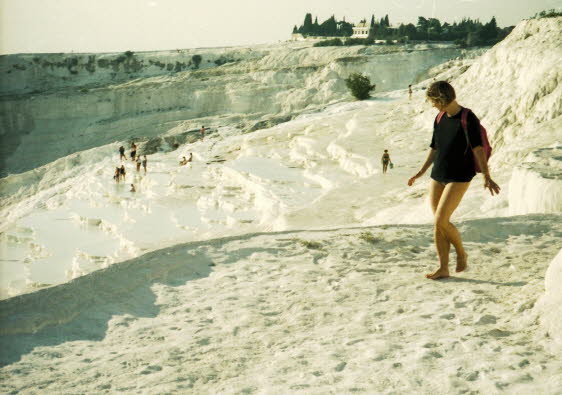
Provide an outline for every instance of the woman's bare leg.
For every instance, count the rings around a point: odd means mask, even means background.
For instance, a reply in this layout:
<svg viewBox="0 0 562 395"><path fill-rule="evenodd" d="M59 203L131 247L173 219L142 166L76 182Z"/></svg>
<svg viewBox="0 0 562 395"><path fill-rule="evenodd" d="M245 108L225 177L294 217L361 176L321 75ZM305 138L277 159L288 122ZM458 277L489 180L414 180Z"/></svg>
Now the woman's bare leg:
<svg viewBox="0 0 562 395"><path fill-rule="evenodd" d="M450 244L454 245L457 255L457 273L466 269L467 255L462 244L460 234L454 225L449 222L450 218L454 211L458 206L470 184L469 182L465 183L458 183L454 182L446 185L443 189L438 199L437 198L440 187L432 187L432 209L434 209L435 221L434 233L435 241L440 263L440 268L434 273L426 275L429 279L434 279L449 277L448 265L449 261ZM437 201L437 207L433 204Z"/></svg>
<svg viewBox="0 0 562 395"><path fill-rule="evenodd" d="M447 271L447 277L448 275L448 256L450 248L449 242L434 226L434 238L437 251L440 263L440 268L445 268ZM444 185L432 179L431 178L430 185L430 203L432 211L435 216L442 195L445 188Z"/></svg>

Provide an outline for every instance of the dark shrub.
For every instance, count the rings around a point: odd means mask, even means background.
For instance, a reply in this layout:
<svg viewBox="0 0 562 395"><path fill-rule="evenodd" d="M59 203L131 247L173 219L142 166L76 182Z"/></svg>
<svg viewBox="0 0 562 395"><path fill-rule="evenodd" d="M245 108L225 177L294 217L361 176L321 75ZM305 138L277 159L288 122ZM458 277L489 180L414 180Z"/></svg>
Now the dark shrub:
<svg viewBox="0 0 562 395"><path fill-rule="evenodd" d="M346 85L350 90L354 97L360 100L364 100L370 97L370 92L375 86L371 84L370 79L362 74L356 73L352 73L346 80L345 78Z"/></svg>

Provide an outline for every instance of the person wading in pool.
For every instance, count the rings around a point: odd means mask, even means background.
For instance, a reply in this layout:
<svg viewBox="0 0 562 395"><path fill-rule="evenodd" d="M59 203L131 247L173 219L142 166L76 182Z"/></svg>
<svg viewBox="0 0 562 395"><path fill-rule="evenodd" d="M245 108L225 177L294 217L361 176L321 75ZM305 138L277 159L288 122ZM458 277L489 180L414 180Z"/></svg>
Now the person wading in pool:
<svg viewBox="0 0 562 395"><path fill-rule="evenodd" d="M389 155L388 150L385 149L381 159L381 163L383 167L383 173L384 175L387 171L389 163L392 163Z"/></svg>
<svg viewBox="0 0 562 395"><path fill-rule="evenodd" d="M126 179L126 171L124 165L121 165L120 172L120 174L125 182Z"/></svg>
<svg viewBox="0 0 562 395"><path fill-rule="evenodd" d="M122 146L120 146L119 149L120 156L120 160L121 160L125 159L126 161L125 150L126 149Z"/></svg>
<svg viewBox="0 0 562 395"><path fill-rule="evenodd" d="M440 267L436 272L425 275L430 279L436 279L449 277L449 255L451 244L455 247L457 257L456 272L466 271L468 256L463 246L460 234L456 227L450 222L451 215L458 206L469 186L472 179L476 174L474 168L474 160L479 164L484 180L484 188L488 189L492 195L500 193L500 188L491 178L483 150L478 118L470 111L467 117L467 130L469 145L461 123L461 115L463 108L457 103L454 89L447 81L436 81L430 85L426 93L427 98L440 112L444 112L439 122L435 120L432 140L427 158L420 171L408 180L408 185L412 186L416 179L422 176L433 163L429 192L431 208L434 214L434 236Z"/></svg>
<svg viewBox="0 0 562 395"><path fill-rule="evenodd" d="M132 161L135 161L136 159L137 146L133 141L131 144L131 151L130 156Z"/></svg>
<svg viewBox="0 0 562 395"><path fill-rule="evenodd" d="M147 157L148 156L144 155L144 159L142 160L142 164L144 171L145 175L147 172Z"/></svg>

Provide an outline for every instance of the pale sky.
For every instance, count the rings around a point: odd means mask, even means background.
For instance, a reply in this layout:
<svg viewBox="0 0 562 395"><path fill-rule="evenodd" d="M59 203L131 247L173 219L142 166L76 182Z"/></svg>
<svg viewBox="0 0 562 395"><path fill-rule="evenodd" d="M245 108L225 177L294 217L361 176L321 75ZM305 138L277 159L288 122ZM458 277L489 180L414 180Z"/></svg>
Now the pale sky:
<svg viewBox="0 0 562 395"><path fill-rule="evenodd" d="M373 13L378 20L388 13L391 24L417 22L417 16L434 17L449 23L467 16L487 23L494 15L500 27L512 25L543 10L555 9L562 11L562 0L337 0L117 0L0 0L0 53L77 52L113 52L225 46L272 43L288 39L294 25L301 25L307 12L317 16L320 23L333 14L339 19L345 16L347 22L357 22L364 17L369 19Z"/></svg>

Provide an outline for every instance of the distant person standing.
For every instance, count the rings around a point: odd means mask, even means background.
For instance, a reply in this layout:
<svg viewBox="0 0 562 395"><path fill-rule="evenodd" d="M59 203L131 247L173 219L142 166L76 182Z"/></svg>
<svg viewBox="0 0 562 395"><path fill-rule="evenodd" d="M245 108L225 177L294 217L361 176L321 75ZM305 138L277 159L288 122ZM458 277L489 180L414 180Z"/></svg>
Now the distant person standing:
<svg viewBox="0 0 562 395"><path fill-rule="evenodd" d="M140 171L141 165L141 161L140 157L137 157L136 160L136 170L138 174Z"/></svg>
<svg viewBox="0 0 562 395"><path fill-rule="evenodd" d="M412 96L412 85L410 84L408 88L409 96L409 100L411 100Z"/></svg>
<svg viewBox="0 0 562 395"><path fill-rule="evenodd" d="M134 161L135 161L136 157L137 146L133 141L131 144L131 154L130 152L131 160Z"/></svg>
<svg viewBox="0 0 562 395"><path fill-rule="evenodd" d="M186 162L187 163L192 162L193 158L193 154L191 152L189 158Z"/></svg>
<svg viewBox="0 0 562 395"><path fill-rule="evenodd" d="M383 168L383 173L384 175L387 171L387 170L389 163L392 164L388 151L388 150L385 149L381 159L381 161Z"/></svg>
<svg viewBox="0 0 562 395"><path fill-rule="evenodd" d="M120 172L121 177L122 175L124 182L126 179L126 171L124 165L121 165Z"/></svg>
<svg viewBox="0 0 562 395"><path fill-rule="evenodd" d="M144 169L144 173L146 174L147 170L147 157L148 156L144 155L144 159L142 161L142 165Z"/></svg>
<svg viewBox="0 0 562 395"><path fill-rule="evenodd" d="M201 139L203 140L205 136L205 128L203 125L200 130Z"/></svg>
<svg viewBox="0 0 562 395"><path fill-rule="evenodd" d="M120 156L120 160L124 159L126 160L125 152L125 148L122 146L120 146L119 149Z"/></svg>
<svg viewBox="0 0 562 395"><path fill-rule="evenodd" d="M120 180L120 168L118 167L116 167L115 172L113 177L118 184Z"/></svg>

